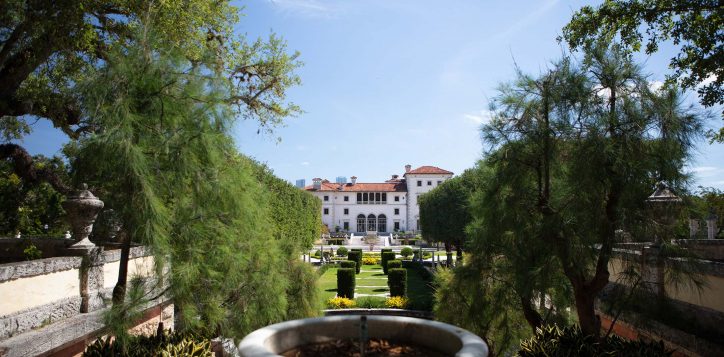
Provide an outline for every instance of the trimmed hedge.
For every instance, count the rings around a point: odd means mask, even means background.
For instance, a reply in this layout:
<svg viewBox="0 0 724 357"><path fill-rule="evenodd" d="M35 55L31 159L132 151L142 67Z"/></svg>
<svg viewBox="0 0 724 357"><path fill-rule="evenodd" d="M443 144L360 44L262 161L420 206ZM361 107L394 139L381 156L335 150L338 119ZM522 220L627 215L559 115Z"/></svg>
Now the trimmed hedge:
<svg viewBox="0 0 724 357"><path fill-rule="evenodd" d="M406 258L407 258L413 255L413 249L409 247L405 247L401 249L401 255Z"/></svg>
<svg viewBox="0 0 724 357"><path fill-rule="evenodd" d="M394 251L390 248L382 248L380 252L383 253L387 252L391 252Z"/></svg>
<svg viewBox="0 0 724 357"><path fill-rule="evenodd" d="M361 268L362 262L362 255L361 251L353 250L352 250L348 252L348 260L356 262L356 273L359 274Z"/></svg>
<svg viewBox="0 0 724 357"><path fill-rule="evenodd" d="M345 257L348 253L348 249L344 247L339 247L336 252L337 256Z"/></svg>
<svg viewBox="0 0 724 357"><path fill-rule="evenodd" d="M381 255L381 263L383 270L384 274L387 274L388 272L387 262L391 260L394 260L396 256L394 252L383 252Z"/></svg>
<svg viewBox="0 0 724 357"><path fill-rule="evenodd" d="M342 268L351 268L356 270L356 263L355 261L347 260L345 261L341 261L340 266Z"/></svg>
<svg viewBox="0 0 724 357"><path fill-rule="evenodd" d="M351 268L341 268L337 270L337 297L345 297L350 299L354 299L354 293L356 282L355 269Z"/></svg>
<svg viewBox="0 0 724 357"><path fill-rule="evenodd" d="M388 260L387 263L387 270L398 268L402 268L402 261L400 260Z"/></svg>
<svg viewBox="0 0 724 357"><path fill-rule="evenodd" d="M406 296L407 284L407 270L403 268L394 268L388 270L388 284L390 292L390 296Z"/></svg>

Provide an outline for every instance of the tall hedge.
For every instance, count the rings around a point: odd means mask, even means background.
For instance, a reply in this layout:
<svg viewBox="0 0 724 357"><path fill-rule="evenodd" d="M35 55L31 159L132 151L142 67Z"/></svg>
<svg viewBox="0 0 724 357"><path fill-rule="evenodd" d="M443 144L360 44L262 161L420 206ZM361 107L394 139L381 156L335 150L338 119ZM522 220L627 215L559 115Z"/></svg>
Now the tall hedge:
<svg viewBox="0 0 724 357"><path fill-rule="evenodd" d="M355 279L356 279L355 269L351 268L341 268L337 270L337 295L341 297L345 297L350 299L354 299L354 292L356 283Z"/></svg>
<svg viewBox="0 0 724 357"><path fill-rule="evenodd" d="M402 268L402 261L400 260L396 260L396 259L394 260L388 260L387 263L387 269L388 271L392 269L401 268Z"/></svg>
<svg viewBox="0 0 724 357"><path fill-rule="evenodd" d="M390 296L406 296L407 284L407 270L403 268L394 268L388 270L388 284L390 291Z"/></svg>
<svg viewBox="0 0 724 357"><path fill-rule="evenodd" d="M355 261L347 260L345 261L341 261L341 265L340 263L341 268L351 268L356 270L356 265L357 265Z"/></svg>
<svg viewBox="0 0 724 357"><path fill-rule="evenodd" d="M396 254L393 252L382 252L381 255L381 263L383 270L384 274L387 274L388 272L387 262L396 258Z"/></svg>
<svg viewBox="0 0 724 357"><path fill-rule="evenodd" d="M390 252L394 251L390 248L382 248L381 251L381 253L388 252Z"/></svg>
<svg viewBox="0 0 724 357"><path fill-rule="evenodd" d="M362 251L352 250L348 253L348 260L356 262L356 273L359 274L360 272L362 260Z"/></svg>

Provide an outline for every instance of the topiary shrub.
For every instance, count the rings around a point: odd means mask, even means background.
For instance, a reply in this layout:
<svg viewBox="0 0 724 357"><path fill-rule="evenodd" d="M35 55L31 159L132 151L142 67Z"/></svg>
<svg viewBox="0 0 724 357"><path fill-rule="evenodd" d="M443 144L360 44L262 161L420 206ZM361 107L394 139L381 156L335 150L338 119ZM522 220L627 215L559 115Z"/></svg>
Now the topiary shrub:
<svg viewBox="0 0 724 357"><path fill-rule="evenodd" d="M381 256L381 263L383 270L384 274L387 274L388 272L387 262L391 260L394 260L396 256L394 252L383 252Z"/></svg>
<svg viewBox="0 0 724 357"><path fill-rule="evenodd" d="M390 248L382 248L380 252L383 253L387 252L391 252L394 251Z"/></svg>
<svg viewBox="0 0 724 357"><path fill-rule="evenodd" d="M402 261L400 260L390 260L387 262L387 266L388 272L390 269L401 268L402 268Z"/></svg>
<svg viewBox="0 0 724 357"><path fill-rule="evenodd" d="M347 256L348 252L348 249L344 247L339 247L336 252L336 255L342 257Z"/></svg>
<svg viewBox="0 0 724 357"><path fill-rule="evenodd" d="M348 260L350 260L356 262L356 273L359 274L361 268L362 262L362 255L361 251L352 250L348 252Z"/></svg>
<svg viewBox="0 0 724 357"><path fill-rule="evenodd" d="M527 340L522 341L517 355L522 357L537 356L662 356L671 356L674 351L667 350L662 342L647 342L639 340L627 340L615 335L602 338L598 341L592 336L585 336L577 325L561 328L555 325L549 325L537 328L534 336Z"/></svg>
<svg viewBox="0 0 724 357"><path fill-rule="evenodd" d="M402 268L394 268L392 269L388 269L388 284L390 292L390 296L406 296L407 282L407 270Z"/></svg>
<svg viewBox="0 0 724 357"><path fill-rule="evenodd" d="M409 247L406 247L402 248L400 253L404 258L408 258L413 255L413 249Z"/></svg>
<svg viewBox="0 0 724 357"><path fill-rule="evenodd" d="M354 293L356 282L355 283L356 276L355 269L349 268L341 268L337 270L337 296L352 299L354 298Z"/></svg>
<svg viewBox="0 0 724 357"><path fill-rule="evenodd" d="M341 261L340 263L340 267L343 268L351 268L356 270L356 263L355 261L347 260L345 261Z"/></svg>

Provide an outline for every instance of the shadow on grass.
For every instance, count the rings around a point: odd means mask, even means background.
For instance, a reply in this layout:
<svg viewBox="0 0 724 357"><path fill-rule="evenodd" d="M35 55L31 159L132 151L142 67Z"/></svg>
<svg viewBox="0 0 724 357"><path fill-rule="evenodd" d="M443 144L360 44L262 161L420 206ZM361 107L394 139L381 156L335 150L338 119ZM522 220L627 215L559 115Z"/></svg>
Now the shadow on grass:
<svg viewBox="0 0 724 357"><path fill-rule="evenodd" d="M372 275L373 277L386 276L384 273L380 273L378 274L374 274Z"/></svg>
<svg viewBox="0 0 724 357"><path fill-rule="evenodd" d="M335 292L338 290L335 288L331 288L333 289L325 289L325 291L330 292Z"/></svg>
<svg viewBox="0 0 724 357"><path fill-rule="evenodd" d="M377 288L379 289L374 289L371 291L376 292L386 292L389 290L386 288Z"/></svg>

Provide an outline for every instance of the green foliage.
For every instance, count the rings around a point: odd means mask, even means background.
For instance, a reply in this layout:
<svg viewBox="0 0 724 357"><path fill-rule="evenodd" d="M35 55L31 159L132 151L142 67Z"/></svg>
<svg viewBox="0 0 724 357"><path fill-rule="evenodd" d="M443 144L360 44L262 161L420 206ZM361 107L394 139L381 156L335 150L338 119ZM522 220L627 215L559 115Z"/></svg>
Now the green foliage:
<svg viewBox="0 0 724 357"><path fill-rule="evenodd" d="M362 252L354 249L348 252L348 260L353 261L356 263L356 273L359 274L361 268L362 262Z"/></svg>
<svg viewBox="0 0 724 357"><path fill-rule="evenodd" d="M407 296L407 270L402 268L394 268L388 270L388 284L390 291L390 296Z"/></svg>
<svg viewBox="0 0 724 357"><path fill-rule="evenodd" d="M391 269L402 268L402 261L398 260L388 260L387 263L387 269L388 271Z"/></svg>
<svg viewBox="0 0 724 357"><path fill-rule="evenodd" d="M354 299L354 295L356 274L355 269L349 268L341 268L337 270L337 295L340 297L345 297L350 299Z"/></svg>
<svg viewBox="0 0 724 357"><path fill-rule="evenodd" d="M381 249L380 250L380 254L387 252L391 252L394 251L390 248L383 248Z"/></svg>
<svg viewBox="0 0 724 357"><path fill-rule="evenodd" d="M347 256L348 252L348 249L344 247L339 247L336 252L336 255L342 257L343 257Z"/></svg>
<svg viewBox="0 0 724 357"><path fill-rule="evenodd" d="M3 160L0 164L0 235L12 236L15 232L20 232L24 235L30 235L34 236L45 235L56 237L61 236L69 227L64 219L64 211L60 203L66 198L49 184L44 182L24 182L14 171L11 163ZM57 157L49 159L39 155L33 157L34 167L38 170L48 170L62 179L67 179L67 169L63 160ZM49 230L44 229L47 223Z"/></svg>
<svg viewBox="0 0 724 357"><path fill-rule="evenodd" d="M381 257L381 265L383 269L384 274L387 274L388 270L387 262L395 259L396 255L394 252L382 252Z"/></svg>
<svg viewBox="0 0 724 357"><path fill-rule="evenodd" d="M403 247L400 253L403 257L408 258L413 255L413 249L410 247Z"/></svg>
<svg viewBox="0 0 724 357"><path fill-rule="evenodd" d="M627 340L615 335L605 337L601 340L597 340L594 336L584 335L578 326L572 326L561 328L555 325L548 325L536 329L535 335L530 339L522 341L517 355L522 357L543 356L649 356L671 356L674 351L667 350L662 341L657 342L635 341Z"/></svg>
<svg viewBox="0 0 724 357"><path fill-rule="evenodd" d="M340 263L340 267L343 268L351 268L356 270L356 262L351 260L347 260L345 261L341 261Z"/></svg>
<svg viewBox="0 0 724 357"><path fill-rule="evenodd" d="M288 320L305 318L317 316L322 307L319 302L320 301L318 285L319 274L311 265L297 259L288 261L285 276L288 281L288 285L286 293L287 310L284 320Z"/></svg>
<svg viewBox="0 0 724 357"><path fill-rule="evenodd" d="M384 308L386 300L383 298L371 296L358 297L360 298L355 299L356 305L357 307L362 308L372 309L377 308Z"/></svg>
<svg viewBox="0 0 724 357"><path fill-rule="evenodd" d="M590 51L602 42L607 43L615 39L621 42L626 49L632 51L640 51L645 41L645 54L651 54L658 51L660 43L671 41L680 47L679 53L670 59L670 66L675 72L669 76L670 83L677 79L683 89L696 89L704 106L712 106L724 103L724 39L721 35L721 28L724 17L720 2L709 0L675 1L667 0L609 0L598 6L584 6L575 13L570 21L563 29L563 37L572 48L582 48ZM724 127L713 138L719 141L724 140Z"/></svg>
<svg viewBox="0 0 724 357"><path fill-rule="evenodd" d="M39 249L33 244L29 244L23 251L26 260L32 260L41 259L42 257L42 251Z"/></svg>
<svg viewBox="0 0 724 357"><path fill-rule="evenodd" d="M110 336L100 337L92 344L87 347L83 353L82 357L112 357L117 356L122 357L169 356L167 357L184 356L212 356L210 340L182 333L164 331L162 335L143 336L145 335L133 336L129 336L123 340L124 344Z"/></svg>

